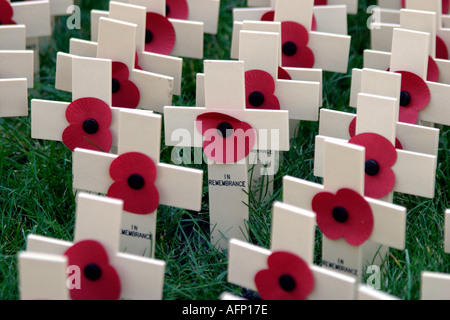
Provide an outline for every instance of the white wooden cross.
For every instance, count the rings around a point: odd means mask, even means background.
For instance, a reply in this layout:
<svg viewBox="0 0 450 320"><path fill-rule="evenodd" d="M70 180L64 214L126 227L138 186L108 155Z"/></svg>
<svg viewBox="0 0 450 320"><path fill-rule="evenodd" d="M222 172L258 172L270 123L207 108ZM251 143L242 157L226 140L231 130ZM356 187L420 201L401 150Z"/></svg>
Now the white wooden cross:
<svg viewBox="0 0 450 320"><path fill-rule="evenodd" d="M25 26L21 25L8 26L0 26L0 117L28 116L28 88L33 88L34 82L34 55L33 51L25 50Z"/></svg>
<svg viewBox="0 0 450 320"><path fill-rule="evenodd" d="M204 33L209 34L217 34L218 28L220 4L220 0L185 0L173 1L167 0L166 3L165 14L167 18L174 19L203 22L204 26ZM152 3L147 0L116 0L119 2L145 6L147 6ZM172 6L177 7L183 7L187 9L187 15L182 17L180 16L174 16L173 11L174 11Z"/></svg>
<svg viewBox="0 0 450 320"><path fill-rule="evenodd" d="M119 233L122 215L123 201L104 197L80 193L77 198L75 233L73 242L59 240L32 234L27 237L27 245L26 252L21 261L21 298L26 299L37 299L41 298L39 287L44 279L48 280L44 287L40 287L41 292L48 288L61 294L63 284L73 300L77 296L88 294L95 297L97 290L101 291L104 284L111 285L111 270L103 270L104 267L108 267L108 261L95 261L95 259L102 259L96 256L91 257L94 261L80 265L71 265L72 260L76 263L69 250L79 250L81 256L89 256L90 252L86 249L80 249L82 245L97 243L104 249L109 260L109 266L113 268L119 279L119 291L114 293L119 299L128 300L162 300L165 269L164 261L119 252ZM66 269L66 281L62 277L62 269L64 265L64 257L68 258L68 269ZM53 277L47 273L52 270L56 271ZM99 281L100 288L95 288L95 281ZM27 262L37 266L37 270L33 269ZM86 285L86 280L90 286L82 292ZM39 271L45 272L39 277L32 277L40 274ZM103 276L108 277L101 282ZM113 287L116 292L117 287ZM101 295L98 299L102 299Z"/></svg>
<svg viewBox="0 0 450 320"><path fill-rule="evenodd" d="M437 161L437 155L428 154L396 149L397 158L392 170L395 176L395 183L392 190L384 196L378 196L378 198L387 201L392 201L393 197L392 192L397 192L430 198L434 198L435 188L435 181ZM360 93L358 97L358 101L356 129L356 135L364 133L375 133L381 135L391 142L393 146L395 145L398 111L398 99L373 95L370 94ZM325 138L318 136L316 139L316 149L314 175L321 177L325 174L325 164L322 143ZM436 140L428 142L436 145ZM420 129L416 128L418 137ZM366 195L374 197L374 195L366 193Z"/></svg>
<svg viewBox="0 0 450 320"><path fill-rule="evenodd" d="M235 284L257 292L259 284L256 276L260 271L268 269L268 260L271 255L282 252L291 254L304 261L312 273L314 280L312 289L305 298L309 300L317 300L321 299L330 300L354 300L358 285L355 278L341 273L314 265L315 221L315 214L311 211L302 209L283 203L275 202L273 206L272 221L271 246L270 250L235 239L231 239L229 247L228 282ZM274 283L273 291L285 291L287 296L294 291L297 286L301 287L303 283L297 283L293 275L286 271L285 279L288 275L293 285L289 288L280 284ZM281 270L276 270L273 276L280 277ZM267 289L264 289L265 293L260 293L262 299L266 297ZM278 269L282 268L280 262ZM293 272L291 267L289 272Z"/></svg>
<svg viewBox="0 0 450 320"><path fill-rule="evenodd" d="M363 93L388 97L396 99L400 99L401 83L401 75L397 73L364 68L366 69L353 69L352 76L352 85L351 92L350 107L357 108L358 97L359 93ZM438 153L440 129L414 125L397 121L395 130L397 139L403 150L432 155L436 156ZM355 114L332 110L323 108L320 112L319 135L346 140L351 140L350 127L354 122L357 117Z"/></svg>
<svg viewBox="0 0 450 320"><path fill-rule="evenodd" d="M254 149L280 151L289 150L288 111L278 110L256 110L246 109L244 61L212 61L206 60L204 64L205 76L205 107L165 107L164 113L166 145L175 146L182 148L203 147L205 158L208 164L209 202L210 214L211 236L212 243L219 248L223 249L227 247L227 239L235 238L244 240L248 238L246 222L249 214L248 178L249 152ZM232 149L236 146L236 152Z"/></svg>
<svg viewBox="0 0 450 320"><path fill-rule="evenodd" d="M450 124L450 109L446 107L447 97L450 91L450 85L427 81L429 56L430 38L430 34L416 31L395 28L393 32L392 51L390 55L387 53L380 55L378 51L370 50L364 50L364 67L381 70L386 70L387 63L391 72L401 72L406 71L414 74L423 80L430 93L430 99L425 108L418 111L418 118L417 123L426 122L448 125ZM413 91L407 93L413 97Z"/></svg>
<svg viewBox="0 0 450 320"><path fill-rule="evenodd" d="M83 149L76 149L73 158L73 186L75 190L87 191L96 193L105 194L111 197L118 196L128 197L125 201L121 230L121 251L139 255L154 256L155 252L157 209L159 204L191 210L200 211L201 207L203 178L203 171L160 163L160 153L162 116L151 113L144 114L134 110L122 109L119 114L118 155L114 155ZM142 164L142 168L137 169L131 165L133 160L126 160L132 153L138 153L140 158L150 159L145 161L153 163L156 177L154 181L150 181L153 177L144 174L152 166ZM129 170L137 170L138 172L124 172L125 178L116 177L111 168L119 166L122 160L124 171L127 166L131 166ZM159 200L143 208L134 208L133 203L141 205L155 193L159 196ZM129 177L137 175L144 184L133 185ZM120 181L128 179L121 191L114 193L113 188L118 188ZM153 185L156 189L151 189Z"/></svg>
<svg viewBox="0 0 450 320"><path fill-rule="evenodd" d="M347 12L350 14L356 14L358 10L358 0L331 0L319 1L315 0L314 3L315 6L321 6L326 5L331 6L342 5L346 5L347 7ZM247 0L247 5L250 7L270 7L275 0Z"/></svg>
<svg viewBox="0 0 450 320"><path fill-rule="evenodd" d="M308 62L312 62L312 67L322 69L325 71L345 73L347 72L351 36L347 36L346 23L345 24L345 29L337 34L332 34L329 32L323 32L311 31L312 26L313 8L313 0L277 0L275 7L275 12L274 21L282 22L282 41L281 47L282 53L282 67L298 67L301 65L294 65L290 62L286 62L286 58L291 58L304 52L310 52L313 56L313 60L309 58ZM305 43L297 44L288 38L290 34L284 26L294 24L300 28L306 28L307 39L303 39ZM235 56L238 52L238 36L239 32L242 28L242 23L236 23L233 31L232 50L232 58L238 58ZM332 17L328 16L327 21L334 21L336 15L332 15ZM285 41L283 37L287 37ZM302 46L299 50L298 46Z"/></svg>
<svg viewBox="0 0 450 320"><path fill-rule="evenodd" d="M442 41L443 34L446 32L450 33L450 29L441 31L441 37L437 37L437 26L436 28L437 15L435 12L427 11L421 11L406 9L400 10L400 24L388 24L380 23L371 29L371 49L373 50L364 62L365 67L374 67L378 68L389 67L393 40L393 29L398 28L412 30L422 32L430 33L429 71L431 74L426 78L431 81L450 84L450 61L448 60L448 55L444 54L444 56L439 48L446 45ZM437 68L438 77L432 76Z"/></svg>
<svg viewBox="0 0 450 320"><path fill-rule="evenodd" d="M450 300L450 276L449 274L434 272L427 271L423 271L421 275L421 300ZM450 209L445 210L445 229L444 246L444 250L446 253L450 253Z"/></svg>
<svg viewBox="0 0 450 320"><path fill-rule="evenodd" d="M73 86L72 99L73 104L83 98L94 98L104 102L109 106L112 114L112 120L109 129L112 135L112 143L111 147L116 147L118 138L118 114L120 109L111 107L112 100L112 61L108 59L103 59L89 58L74 56L71 60L73 72L71 73ZM35 139L39 139L57 141L63 141L63 135L65 130L70 125L66 117L66 112L71 104L68 102L63 102L34 99L31 102L31 136ZM86 139L92 140L88 133ZM111 150L101 150L108 152ZM78 147L83 146L77 144ZM99 150L95 146L94 149Z"/></svg>
<svg viewBox="0 0 450 320"><path fill-rule="evenodd" d="M100 25L101 40L95 46L96 52L94 57L104 59L110 59L115 63L123 63L128 67L129 73L128 79L136 86L139 91L139 99L138 103L131 106L140 109L151 110L161 112L164 105L171 104L172 99L174 80L172 77L136 69L135 64L136 58L135 43L137 26L136 25L108 18L101 18ZM83 50L80 52L75 51L74 54L58 53L57 59L56 82L55 87L60 90L71 92L74 87L71 80L72 68L72 60L74 56L86 56L90 57L93 55L87 54ZM124 105L119 105L115 104L113 99L113 107L127 107ZM120 86L118 91L112 93L122 94Z"/></svg>
<svg viewBox="0 0 450 320"><path fill-rule="evenodd" d="M322 265L329 268L336 269L360 279L363 264L373 264L374 257L373 253L369 258L366 252L372 252L374 244L387 245L402 250L405 244L406 220L406 208L364 196L365 164L365 148L360 146L346 143L336 139L326 138L323 143L324 155L323 160L324 174L323 185L318 184L288 176L283 178L283 202L308 210L313 210L313 200L326 195L335 199L335 205L331 201L329 206L337 206L320 212L320 214L334 222L329 224L329 230L321 230L324 234L322 243L323 255ZM354 221L350 219L349 206L353 205L362 200L370 209L373 220L373 227L365 236L358 239L356 236L348 242L342 237L352 236L355 234L337 234L329 239L328 232L336 232L342 223ZM370 220L366 219L363 223L367 226L371 226ZM342 195L351 190L352 197ZM364 209L359 209L358 214L362 215ZM340 211L344 213L341 220ZM361 223L357 228L363 228Z"/></svg>

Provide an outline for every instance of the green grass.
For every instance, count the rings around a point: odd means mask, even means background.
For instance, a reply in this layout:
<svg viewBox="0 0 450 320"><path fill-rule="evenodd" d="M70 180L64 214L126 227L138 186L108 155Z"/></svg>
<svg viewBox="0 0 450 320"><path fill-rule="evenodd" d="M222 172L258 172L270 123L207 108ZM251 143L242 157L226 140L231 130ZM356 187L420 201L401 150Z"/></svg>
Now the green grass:
<svg viewBox="0 0 450 320"><path fill-rule="evenodd" d="M60 142L41 141L30 139L30 118L24 118L0 119L0 210L1 214L0 255L0 300L18 299L16 254L25 248L25 237L32 233L65 240L72 240L75 208L72 186L72 155ZM179 209L160 206L156 244L156 257L167 261L164 294L164 299L195 300L216 299L225 291L252 298L252 293L227 282L227 256L214 249L209 241L209 225L207 184L205 184L202 210L198 213ZM436 181L436 195L434 199L430 199L401 195L395 195L395 202L408 208L406 250L402 251L392 250L386 260L381 289L402 299L414 300L420 298L420 273L424 270L450 273L450 255L443 252L444 219L443 214L448 205L449 149L448 141L449 127L442 127ZM280 170L274 181L276 193L267 201L251 196L249 228L252 242L266 248L270 247L271 204L276 200L280 200L282 195L281 180L285 174L313 181L321 181L313 176L314 136L318 133L318 124L303 122L289 152L285 152ZM71 95L54 89L56 55L58 51L68 52L70 37L89 39L89 10L94 9L106 9L109 1L78 1L83 11L82 30L68 30L65 26L66 18L57 18L53 36L42 49L40 74L36 79L34 89L30 90L30 98L70 101ZM219 32L217 36L206 35L205 40L205 59L228 59L231 40L231 8L245 6L245 0L222 0ZM349 69L362 67L362 51L369 47L369 31L366 26L366 8L376 1L360 1L360 15L349 17L349 34L353 37ZM324 107L337 110L350 111L348 107L351 78L349 74L324 73ZM183 95L174 98L174 105L193 106L195 102L195 74L203 71L202 61L184 58ZM170 163L171 148L162 145L161 162ZM316 263L320 263L320 231L317 235ZM198 165L193 167L207 170L205 165Z"/></svg>

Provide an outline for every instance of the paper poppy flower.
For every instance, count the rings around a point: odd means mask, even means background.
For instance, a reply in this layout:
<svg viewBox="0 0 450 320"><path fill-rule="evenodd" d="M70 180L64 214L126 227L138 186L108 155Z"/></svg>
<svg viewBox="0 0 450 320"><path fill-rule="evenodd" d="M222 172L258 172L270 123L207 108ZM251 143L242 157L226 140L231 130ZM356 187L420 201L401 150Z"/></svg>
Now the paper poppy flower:
<svg viewBox="0 0 450 320"><path fill-rule="evenodd" d="M256 139L256 134L254 129L247 123L225 114L214 112L210 112L197 116L196 123L197 130L204 136L203 150L208 158L219 163L235 163L247 157L255 145Z"/></svg>
<svg viewBox="0 0 450 320"><path fill-rule="evenodd" d="M427 77L427 81L436 82L438 81L440 72L437 64L434 59L430 56L429 55L428 66Z"/></svg>
<svg viewBox="0 0 450 320"><path fill-rule="evenodd" d="M72 300L119 300L121 292L121 282L118 274L114 267L110 265L108 254L103 246L99 242L91 240L86 240L78 242L69 248L64 254L68 259L68 266L78 266L81 272L80 277L80 284L79 288L70 289L70 296Z"/></svg>
<svg viewBox="0 0 450 320"><path fill-rule="evenodd" d="M151 158L144 154L135 152L129 152L121 155L114 160L111 165L109 171L110 175L114 182L109 189L107 195L112 198L120 199L124 201L124 211L139 214L151 214L157 210L159 203L159 192L155 185L157 174L157 167Z"/></svg>
<svg viewBox="0 0 450 320"><path fill-rule="evenodd" d="M279 251L271 254L268 258L267 263L268 269L262 270L256 274L254 279L257 290L262 299L267 300L305 300L312 291L314 287L314 276L307 263L298 256L288 252Z"/></svg>
<svg viewBox="0 0 450 320"><path fill-rule="evenodd" d="M406 71L398 71L396 72L402 75L401 84L400 106L399 113L399 121L412 124L416 124L418 119L418 111L424 109L428 104L430 100L431 96L430 91L425 81L420 77L413 73Z"/></svg>
<svg viewBox="0 0 450 320"><path fill-rule="evenodd" d="M395 182L395 175L391 167L397 162L397 151L390 141L380 135L373 133L363 133L353 137L348 142L365 147L365 195L377 199L385 196L394 189Z"/></svg>
<svg viewBox="0 0 450 320"><path fill-rule="evenodd" d="M313 68L315 60L313 52L307 45L309 41L309 35L307 30L305 27L298 23L290 21L286 21L281 24L282 36L281 34L282 42L282 66L288 67L307 68Z"/></svg>
<svg viewBox="0 0 450 320"><path fill-rule="evenodd" d="M0 0L0 25L8 25L15 24L17 23L13 20L12 20L14 13L13 9L9 2L5 0Z"/></svg>
<svg viewBox="0 0 450 320"><path fill-rule="evenodd" d="M260 70L252 70L245 72L245 80L246 102L246 109L261 109L280 110L280 104L278 98L274 95L275 89L275 82L272 76L268 73L264 71Z"/></svg>
<svg viewBox="0 0 450 320"><path fill-rule="evenodd" d="M356 134L356 124L357 118L355 117L351 122L349 126L349 134L351 138L355 136ZM396 138L395 147L397 149L403 150L403 148L402 144L398 138Z"/></svg>
<svg viewBox="0 0 450 320"><path fill-rule="evenodd" d="M283 68L282 67L278 67L278 79L283 80L292 80L292 78L288 72Z"/></svg>
<svg viewBox="0 0 450 320"><path fill-rule="evenodd" d="M165 17L159 14L148 11L146 21L145 51L156 53L158 54L169 55L172 51L175 45L176 39L176 35L175 30L171 22Z"/></svg>
<svg viewBox="0 0 450 320"><path fill-rule="evenodd" d="M73 151L77 148L89 149L89 150L109 152L112 146L112 134L110 130L110 126L112 121L112 115L110 106L103 101L95 98L81 98L71 103L66 110L66 118L70 125L63 131L62 138L63 143L71 150Z"/></svg>
<svg viewBox="0 0 450 320"><path fill-rule="evenodd" d="M372 234L374 222L372 210L370 206L363 196L353 190L344 188L337 191L336 194L325 192L318 193L312 200L312 209L316 214L316 221L318 226L322 232L328 239L337 240L343 237L347 243L353 246L359 246L366 242Z"/></svg>
<svg viewBox="0 0 450 320"><path fill-rule="evenodd" d="M437 36L436 37L436 58L439 59L447 60L449 59L449 55L447 46L446 44L441 37Z"/></svg>
<svg viewBox="0 0 450 320"><path fill-rule="evenodd" d="M128 67L124 63L118 62L112 62L112 105L115 107L135 109L139 105L140 97L140 93L138 88L133 82L129 80L129 71Z"/></svg>
<svg viewBox="0 0 450 320"><path fill-rule="evenodd" d="M166 17L169 18L185 20L189 19L188 18L189 12L189 8L188 4L186 0L166 0Z"/></svg>

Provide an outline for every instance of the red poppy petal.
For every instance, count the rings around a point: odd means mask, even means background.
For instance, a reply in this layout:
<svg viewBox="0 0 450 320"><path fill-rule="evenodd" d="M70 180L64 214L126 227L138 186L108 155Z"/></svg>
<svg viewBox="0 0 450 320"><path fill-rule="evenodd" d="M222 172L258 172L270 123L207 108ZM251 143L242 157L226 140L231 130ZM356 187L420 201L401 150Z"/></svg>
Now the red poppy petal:
<svg viewBox="0 0 450 320"><path fill-rule="evenodd" d="M416 110L408 108L402 107L400 107L399 112L399 122L407 123L412 124L416 124L418 120L418 113Z"/></svg>
<svg viewBox="0 0 450 320"><path fill-rule="evenodd" d="M62 138L63 143L72 151L78 148L96 151L107 152L111 151L113 139L111 131L109 129L105 130L100 130L94 134L88 134L83 130L81 126L74 125L70 125L63 131Z"/></svg>
<svg viewBox="0 0 450 320"><path fill-rule="evenodd" d="M403 146L401 142L398 138L396 138L395 147L396 149L403 150Z"/></svg>
<svg viewBox="0 0 450 320"><path fill-rule="evenodd" d="M281 23L282 37L282 43L290 42L294 42L297 46L306 46L309 41L309 37L308 30L302 25L296 22L290 21L285 21Z"/></svg>
<svg viewBox="0 0 450 320"><path fill-rule="evenodd" d="M317 21L314 14L313 15L312 20L311 31L316 31L317 29Z"/></svg>
<svg viewBox="0 0 450 320"><path fill-rule="evenodd" d="M342 228L342 224L339 224L333 217L331 213L333 209L339 205L334 194L327 192L322 192L313 197L312 204L312 209L316 214L316 221L319 228L325 236L329 239L333 240L337 240L343 237L346 231Z"/></svg>
<svg viewBox="0 0 450 320"><path fill-rule="evenodd" d="M438 81L439 77L439 69L437 64L434 59L430 56L429 55L428 70L427 77L427 81L436 82Z"/></svg>
<svg viewBox="0 0 450 320"><path fill-rule="evenodd" d="M117 157L112 163L110 167L110 175L114 182L110 187L108 191L108 196L113 198L122 199L124 202L124 211L131 212L137 214L149 214L155 212L159 204L159 194L158 190L154 184L157 176L157 169L155 164L151 158L143 154L134 152L130 152ZM138 188L132 188L128 182L131 175L139 175L143 180L143 185Z"/></svg>
<svg viewBox="0 0 450 320"><path fill-rule="evenodd" d="M148 12L147 17L146 27L147 31L151 33L152 37L150 42L150 37L147 37L146 42L145 49L146 51L160 54L169 55L172 51L175 45L176 39L176 35L175 30L171 22L165 17L156 13Z"/></svg>
<svg viewBox="0 0 450 320"><path fill-rule="evenodd" d="M237 119L224 114L212 112L203 114L197 117L196 123L197 129L205 137L203 145L203 150L207 157L210 159L220 163L234 163L243 159L248 156L256 141L256 135L254 130L248 123L240 121ZM218 129L219 125L227 122L231 127L232 131L228 137L224 138L222 136Z"/></svg>
<svg viewBox="0 0 450 320"><path fill-rule="evenodd" d="M135 64L134 68L138 70L143 70L143 69L139 64L139 56L137 52L136 51L135 58Z"/></svg>
<svg viewBox="0 0 450 320"><path fill-rule="evenodd" d="M265 109L280 110L280 104L278 98L274 95L275 89L275 82L271 75L265 71L259 70L250 70L245 73L246 101L246 107L249 109ZM252 98L253 94L257 94L256 102Z"/></svg>
<svg viewBox="0 0 450 320"><path fill-rule="evenodd" d="M310 48L306 46L299 46L298 45L296 54L289 56L283 53L282 56L282 64L284 67L307 68L311 68L313 67L315 63L315 59L314 54Z"/></svg>
<svg viewBox="0 0 450 320"><path fill-rule="evenodd" d="M147 180L151 182L155 182L157 175L157 169L156 165L152 159L146 155L141 153L135 152L128 152L130 153L125 153L117 157L111 164L109 171L111 178L115 181L123 180L127 180L130 175L138 173L142 176Z"/></svg>
<svg viewBox="0 0 450 320"><path fill-rule="evenodd" d="M12 18L14 14L13 9L9 2L5 0L1 0L0 3L0 21L1 25L5 25L16 24L12 19Z"/></svg>
<svg viewBox="0 0 450 320"><path fill-rule="evenodd" d="M116 300L120 298L121 288L121 282L118 274L114 267L109 264L109 259L106 251L100 243L90 240L85 240L75 244L64 253L68 258L68 262L69 266L78 266L81 272L80 283L80 288L70 289L70 295L73 300ZM85 269L87 265L94 265L102 271L99 279L93 280L88 279L85 273Z"/></svg>
<svg viewBox="0 0 450 320"><path fill-rule="evenodd" d="M106 128L110 126L112 121L112 114L110 106L103 101L99 99L95 98L80 98L71 103L66 110L66 113L65 113L67 121L71 124L83 124L84 121L89 118L95 119L101 127Z"/></svg>
<svg viewBox="0 0 450 320"><path fill-rule="evenodd" d="M357 117L355 117L350 123L348 131L349 131L349 134L351 138L355 136L356 134L356 125Z"/></svg>
<svg viewBox="0 0 450 320"><path fill-rule="evenodd" d="M415 74L407 71L396 71L402 75L401 88L402 91L406 91L410 94L411 100L408 106L401 107L400 109L405 108L409 108L413 109L417 111L424 109L428 104L430 100L431 96L430 91L425 81L421 78Z"/></svg>
<svg viewBox="0 0 450 320"><path fill-rule="evenodd" d="M159 205L159 193L157 188L153 184L147 185L143 188L139 190L132 189L126 181L119 181L112 184L109 189L107 195L112 198L119 199L123 200L124 204L124 211L142 215L150 214L156 211Z"/></svg>
<svg viewBox="0 0 450 320"><path fill-rule="evenodd" d="M314 2L314 6L326 5L328 4L328 0L315 0Z"/></svg>
<svg viewBox="0 0 450 320"><path fill-rule="evenodd" d="M112 105L115 107L134 109L139 105L140 99L140 92L138 88L132 81L126 80L122 80L120 83L120 88L118 92L112 94Z"/></svg>
<svg viewBox="0 0 450 320"><path fill-rule="evenodd" d="M292 80L292 78L288 72L283 68L282 67L278 67L278 79L283 80Z"/></svg>
<svg viewBox="0 0 450 320"><path fill-rule="evenodd" d="M274 252L269 257L267 262L268 266L268 269L258 272L255 277L255 284L260 295L265 300L305 300L314 288L314 277L307 263L299 257L288 252ZM280 276L287 275L294 279L294 288L289 291L284 290L280 284Z"/></svg>
<svg viewBox="0 0 450 320"><path fill-rule="evenodd" d="M393 189L395 185L395 175L393 171L389 168L384 170L380 170L377 175L373 176L365 175L365 195L372 198L377 199L381 198L389 194Z"/></svg>
<svg viewBox="0 0 450 320"><path fill-rule="evenodd" d="M127 80L129 79L129 69L127 65L121 62L115 61L113 62L112 63L112 78L118 80L118 81Z"/></svg>
<svg viewBox="0 0 450 320"><path fill-rule="evenodd" d="M356 136L349 140L349 144L350 143L358 145L365 147L365 156L366 160L372 159L377 161L381 168L387 168L392 166L396 163L397 157L397 153L395 148L389 140L378 134L372 133L363 133Z"/></svg>
<svg viewBox="0 0 450 320"><path fill-rule="evenodd" d="M447 60L449 59L449 55L447 46L446 44L441 37L437 36L436 37L436 58L438 59L442 59Z"/></svg>
<svg viewBox="0 0 450 320"><path fill-rule="evenodd" d="M450 0L442 0L442 12L443 14L447 14L449 13L450 5Z"/></svg>
<svg viewBox="0 0 450 320"><path fill-rule="evenodd" d="M187 20L189 15L189 8L188 4L186 0L166 0L166 17L176 19Z"/></svg>
<svg viewBox="0 0 450 320"><path fill-rule="evenodd" d="M269 11L263 14L262 18L261 16L261 21L267 21L271 22L275 20L274 19L275 11L271 10L273 11Z"/></svg>

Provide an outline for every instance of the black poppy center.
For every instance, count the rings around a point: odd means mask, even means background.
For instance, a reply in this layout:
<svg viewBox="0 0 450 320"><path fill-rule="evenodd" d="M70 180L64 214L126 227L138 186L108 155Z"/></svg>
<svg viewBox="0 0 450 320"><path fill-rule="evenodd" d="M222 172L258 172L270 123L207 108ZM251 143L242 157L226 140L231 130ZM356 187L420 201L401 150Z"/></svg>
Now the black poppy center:
<svg viewBox="0 0 450 320"><path fill-rule="evenodd" d="M220 133L223 138L228 138L233 132L233 126L230 124L226 122L223 122L219 124L217 128L218 132Z"/></svg>
<svg viewBox="0 0 450 320"><path fill-rule="evenodd" d="M409 92L402 90L400 96L400 106L401 106L405 107L409 105L411 101L411 94L410 96Z"/></svg>
<svg viewBox="0 0 450 320"><path fill-rule="evenodd" d="M112 81L112 93L117 93L120 89L120 83L117 79L113 78Z"/></svg>
<svg viewBox="0 0 450 320"><path fill-rule="evenodd" d="M87 265L86 265L84 269L84 274L86 278L92 281L95 281L101 278L102 274L102 270L101 269L97 264L92 263Z"/></svg>
<svg viewBox="0 0 450 320"><path fill-rule="evenodd" d="M145 180L144 179L141 175L137 174L132 174L128 179L128 184L130 187L131 188L135 190L139 190L143 188L145 184Z"/></svg>
<svg viewBox="0 0 450 320"><path fill-rule="evenodd" d="M153 38L153 34L152 31L151 31L147 29L146 28L145 39L145 43L147 44L151 42L152 42Z"/></svg>
<svg viewBox="0 0 450 320"><path fill-rule="evenodd" d="M265 98L264 99L264 94L258 91L254 91L256 92L252 92L249 96L249 102L252 106L257 107L263 105Z"/></svg>
<svg viewBox="0 0 450 320"><path fill-rule="evenodd" d="M99 126L98 122L94 119L88 118L90 119L86 119L83 123L83 129L86 133L90 134L94 134L98 132L99 128Z"/></svg>
<svg viewBox="0 0 450 320"><path fill-rule="evenodd" d="M290 41L283 44L282 49L283 53L287 56L292 56L296 54L297 50L297 45L294 43Z"/></svg>
<svg viewBox="0 0 450 320"><path fill-rule="evenodd" d="M170 13L170 7L167 3L166 5L166 15L167 17Z"/></svg>
<svg viewBox="0 0 450 320"><path fill-rule="evenodd" d="M284 291L290 292L294 290L296 286L296 284L295 280L291 275L285 274L279 278L279 283L281 287Z"/></svg>
<svg viewBox="0 0 450 320"><path fill-rule="evenodd" d="M365 164L365 173L370 176L374 176L379 172L380 168L378 162L372 159L368 160L367 160Z"/></svg>
<svg viewBox="0 0 450 320"><path fill-rule="evenodd" d="M346 209L342 207L338 206L339 207L335 207L332 211L332 215L335 220L340 223L343 223L347 221L348 219L348 213Z"/></svg>

